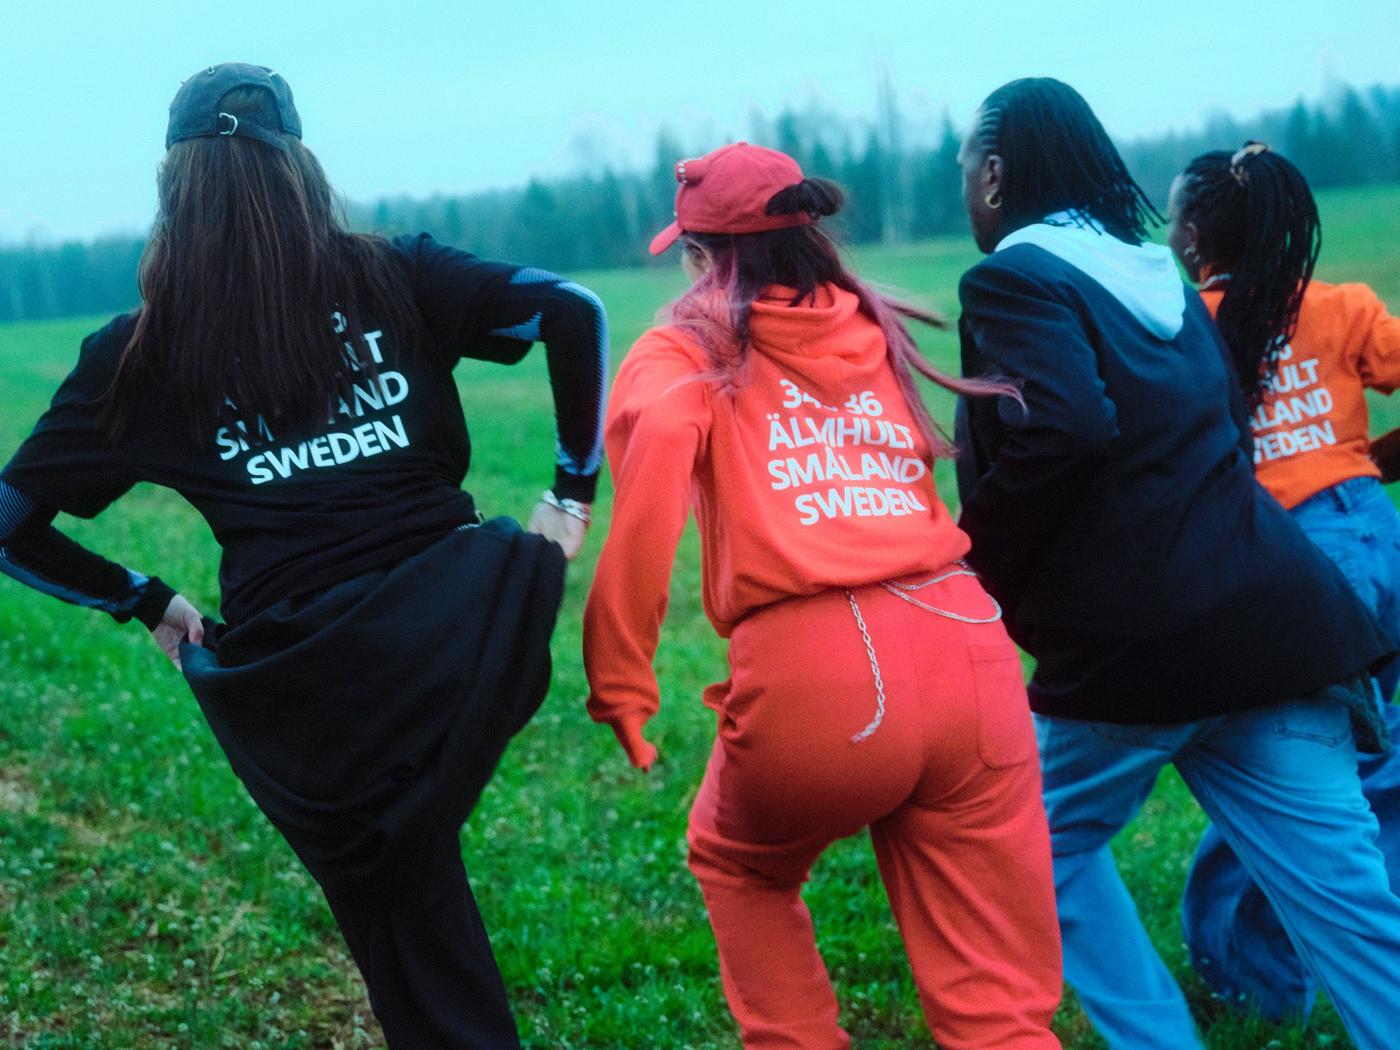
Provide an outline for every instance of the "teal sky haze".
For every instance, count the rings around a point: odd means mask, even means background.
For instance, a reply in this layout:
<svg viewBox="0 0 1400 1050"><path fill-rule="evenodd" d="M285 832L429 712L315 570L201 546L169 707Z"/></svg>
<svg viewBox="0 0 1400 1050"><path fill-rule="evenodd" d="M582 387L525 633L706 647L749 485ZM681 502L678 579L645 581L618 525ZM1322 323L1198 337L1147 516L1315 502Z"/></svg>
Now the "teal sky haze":
<svg viewBox="0 0 1400 1050"><path fill-rule="evenodd" d="M601 165L632 167L650 163L658 128L670 126L689 149L702 150L747 133L754 108L772 116L785 104L817 104L848 115L872 114L878 76L886 70L914 121L931 127L946 107L964 125L987 92L1016 75L1055 75L1080 88L1114 135L1126 137L1196 126L1214 110L1244 116L1322 94L1338 82L1400 84L1400 0L1219 1L1208 6L1081 0L1075 3L1004 0L996 4L947 4L930 0L676 3L665 0L369 3L362 0L205 3L0 0L0 225L0 241L51 240L144 229L150 218L168 103L182 79L213 61L242 60L274 66L291 82L305 126L305 138L339 188L352 198L468 192Z"/></svg>

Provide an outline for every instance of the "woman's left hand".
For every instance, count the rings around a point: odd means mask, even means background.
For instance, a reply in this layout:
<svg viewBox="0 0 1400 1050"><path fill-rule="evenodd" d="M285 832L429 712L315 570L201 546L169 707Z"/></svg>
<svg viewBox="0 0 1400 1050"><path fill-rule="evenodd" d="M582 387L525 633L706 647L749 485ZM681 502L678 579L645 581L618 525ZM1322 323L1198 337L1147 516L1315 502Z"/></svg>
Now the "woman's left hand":
<svg viewBox="0 0 1400 1050"><path fill-rule="evenodd" d="M178 594L171 599L160 624L152 631L154 639L164 653L177 668L181 667L179 647L185 640L197 645L203 641L204 631L201 613L186 599Z"/></svg>
<svg viewBox="0 0 1400 1050"><path fill-rule="evenodd" d="M572 560L581 549L587 531L588 523L542 500L536 504L527 524L527 531L540 535L560 545L567 559Z"/></svg>

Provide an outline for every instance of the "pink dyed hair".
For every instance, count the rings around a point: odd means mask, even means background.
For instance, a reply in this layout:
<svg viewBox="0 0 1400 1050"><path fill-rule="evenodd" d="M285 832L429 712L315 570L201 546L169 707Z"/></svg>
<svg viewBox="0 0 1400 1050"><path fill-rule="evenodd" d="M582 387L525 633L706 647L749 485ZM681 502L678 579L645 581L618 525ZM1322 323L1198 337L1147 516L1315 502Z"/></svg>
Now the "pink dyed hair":
<svg viewBox="0 0 1400 1050"><path fill-rule="evenodd" d="M704 250L712 266L687 291L661 311L657 320L686 330L706 352L713 368L701 377L731 392L742 386L751 347L749 325L752 303L774 284L795 289L791 306L811 297L817 285L828 283L857 295L861 312L880 327L887 345L893 371L914 418L935 457L955 458L958 450L932 418L914 381L915 372L944 388L964 396L1010 396L1025 407L1016 384L1000 378L964 379L949 376L929 363L920 352L905 322L912 319L942 330L949 326L942 316L887 296L861 280L844 264L836 244L817 224L753 234L709 235L685 234L685 251ZM806 211L816 217L836 213L845 199L837 186L825 180L809 179L776 195L767 207L771 214Z"/></svg>

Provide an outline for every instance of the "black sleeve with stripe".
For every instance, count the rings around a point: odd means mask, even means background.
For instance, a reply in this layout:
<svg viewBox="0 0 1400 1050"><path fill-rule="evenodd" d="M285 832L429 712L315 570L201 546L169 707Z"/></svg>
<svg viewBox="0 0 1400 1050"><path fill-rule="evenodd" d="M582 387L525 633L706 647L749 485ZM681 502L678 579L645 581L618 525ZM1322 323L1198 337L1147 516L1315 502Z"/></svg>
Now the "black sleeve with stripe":
<svg viewBox="0 0 1400 1050"><path fill-rule="evenodd" d="M545 344L557 423L555 495L591 503L603 451L603 420L608 372L608 335L606 313L601 301L591 290L548 271L485 260L442 245L425 235L398 241L399 250L414 253L416 298L424 315L430 337L446 354L512 364L520 361L536 340Z"/></svg>
<svg viewBox="0 0 1400 1050"><path fill-rule="evenodd" d="M56 512L38 505L10 484L0 480L0 572L35 589L75 605L102 610L123 623L135 618L151 630L158 626L175 592L158 578L148 578L105 559L74 542L51 525Z"/></svg>

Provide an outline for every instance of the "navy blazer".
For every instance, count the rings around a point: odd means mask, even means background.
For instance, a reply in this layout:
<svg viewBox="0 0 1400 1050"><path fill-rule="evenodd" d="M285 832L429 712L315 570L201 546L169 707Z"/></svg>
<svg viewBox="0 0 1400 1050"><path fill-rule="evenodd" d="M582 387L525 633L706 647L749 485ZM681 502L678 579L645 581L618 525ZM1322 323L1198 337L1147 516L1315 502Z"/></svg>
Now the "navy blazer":
<svg viewBox="0 0 1400 1050"><path fill-rule="evenodd" d="M1182 327L1172 340L1158 338L1104 287L1076 267L1034 244L1018 244L993 254L965 274L960 285L963 375L999 375L1019 381L1025 409L1010 397L964 399L958 410L960 523L972 538L971 563L1004 606L1013 637L1038 660L1030 689L1032 708L1045 714L1122 723L1178 723L1307 695L1372 666L1392 651L1392 644L1341 574L1253 477L1252 442L1243 398L1216 327L1195 292L1188 290Z"/></svg>

